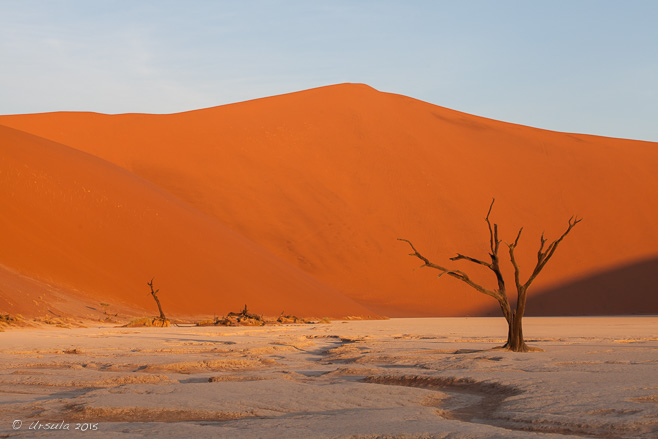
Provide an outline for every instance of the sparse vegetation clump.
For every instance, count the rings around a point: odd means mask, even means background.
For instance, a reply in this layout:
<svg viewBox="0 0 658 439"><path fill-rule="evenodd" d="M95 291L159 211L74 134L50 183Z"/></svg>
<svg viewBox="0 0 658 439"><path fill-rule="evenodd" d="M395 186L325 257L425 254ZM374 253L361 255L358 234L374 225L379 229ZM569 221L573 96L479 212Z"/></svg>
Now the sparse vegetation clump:
<svg viewBox="0 0 658 439"><path fill-rule="evenodd" d="M283 311L280 316L277 318L277 322L280 323L284 324L289 323L309 323L309 321L305 319L297 317L298 316L292 315L284 315Z"/></svg>
<svg viewBox="0 0 658 439"><path fill-rule="evenodd" d="M212 320L206 320L201 322L197 322L197 326L264 326L266 322L262 315L253 314L249 312L246 303L244 309L240 312L229 312L227 316L223 317L216 317Z"/></svg>
<svg viewBox="0 0 658 439"><path fill-rule="evenodd" d="M100 305L104 310L103 314L105 315L105 318L98 319L100 320L98 321L110 323L115 323L116 321L114 318L118 317L118 313L111 314L109 311L111 304L102 302L101 301Z"/></svg>
<svg viewBox="0 0 658 439"><path fill-rule="evenodd" d="M0 323L7 324L7 325L16 324L19 320L18 316L13 316L9 314L0 314Z"/></svg>
<svg viewBox="0 0 658 439"><path fill-rule="evenodd" d="M62 351L63 354L79 355L85 353L79 348L70 348Z"/></svg>
<svg viewBox="0 0 658 439"><path fill-rule="evenodd" d="M21 315L12 315L8 313L6 314L0 314L0 331L4 331L3 327L12 326L28 326L28 324Z"/></svg>
<svg viewBox="0 0 658 439"><path fill-rule="evenodd" d="M32 321L38 324L43 324L55 326L61 328L69 329L74 328L83 328L87 326L81 321L73 319L75 318L57 316L47 315L46 316L33 318Z"/></svg>
<svg viewBox="0 0 658 439"><path fill-rule="evenodd" d="M264 320L262 315L258 315L249 313L247 305L245 304L244 308L240 313L230 312L226 317L235 317L238 322L251 322L249 321L258 322L262 322L264 325Z"/></svg>
<svg viewBox="0 0 658 439"><path fill-rule="evenodd" d="M7 327L33 327L45 324L67 329L76 328L82 328L86 327L84 322L71 317L63 317L51 315L39 316L38 317L26 318L19 314L13 315L8 313L6 314L0 314L0 331L3 331Z"/></svg>
<svg viewBox="0 0 658 439"><path fill-rule="evenodd" d="M367 316L353 316L349 315L351 316L346 316L342 319L347 320L389 320L389 317L383 316L373 317L369 315Z"/></svg>
<svg viewBox="0 0 658 439"><path fill-rule="evenodd" d="M196 326L257 326L287 324L304 324L327 323L331 322L330 318L325 318L318 320L314 320L303 318L293 315L286 315L284 311L277 317L266 317L249 312L247 305L239 312L230 312L228 315L196 322Z"/></svg>
<svg viewBox="0 0 658 439"><path fill-rule="evenodd" d="M171 326L171 322L168 320L163 320L158 317L144 317L140 318L137 318L122 326L125 327L167 327Z"/></svg>

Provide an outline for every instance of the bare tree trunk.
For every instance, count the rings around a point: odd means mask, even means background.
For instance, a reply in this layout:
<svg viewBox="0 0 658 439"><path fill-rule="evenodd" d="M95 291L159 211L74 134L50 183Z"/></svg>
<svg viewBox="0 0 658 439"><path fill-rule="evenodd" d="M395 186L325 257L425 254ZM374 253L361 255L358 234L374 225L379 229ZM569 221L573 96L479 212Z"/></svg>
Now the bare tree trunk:
<svg viewBox="0 0 658 439"><path fill-rule="evenodd" d="M159 300L156 294L153 294L153 296L155 300L159 310L160 315L159 318L163 320L167 320L165 315L163 311Z"/></svg>
<svg viewBox="0 0 658 439"><path fill-rule="evenodd" d="M527 352L533 350L526 345L523 336L522 321L525 310L528 288L543 269L548 261L554 254L558 246L571 230L582 220L575 217L569 219L567 229L561 236L546 247L547 241L542 233L535 269L524 284L520 279L520 270L515 257L515 250L518 244L523 228L520 229L514 242L508 245L510 258L515 274L514 278L517 291L517 300L516 309L513 313L506 291L506 286L500 268L500 261L498 254L501 241L498 237L498 224L492 224L489 219L495 199L493 199L485 219L488 226L490 238L490 263L482 260L458 253L455 257L450 258L451 261L465 260L488 268L496 275L498 289L489 289L472 281L467 274L459 270L453 270L434 263L419 253L411 242L406 239L398 239L409 244L412 250L411 255L420 259L425 263L420 267L428 267L440 271L439 277L445 274L463 282L481 293L492 297L498 301L502 313L508 324L508 334L507 341L503 348L516 352Z"/></svg>
<svg viewBox="0 0 658 439"><path fill-rule="evenodd" d="M158 307L160 313L160 317L158 318L165 322L167 319L162 309L161 304L158 297L157 296L158 291L159 293L159 288L158 290L154 290L153 286L153 282L153 278L151 281L146 284L151 287L151 293Z"/></svg>
<svg viewBox="0 0 658 439"><path fill-rule="evenodd" d="M515 313L513 317L508 324L508 338L507 342L503 347L511 351L516 352L528 352L529 350L528 346L525 343L523 335L522 322L523 314Z"/></svg>

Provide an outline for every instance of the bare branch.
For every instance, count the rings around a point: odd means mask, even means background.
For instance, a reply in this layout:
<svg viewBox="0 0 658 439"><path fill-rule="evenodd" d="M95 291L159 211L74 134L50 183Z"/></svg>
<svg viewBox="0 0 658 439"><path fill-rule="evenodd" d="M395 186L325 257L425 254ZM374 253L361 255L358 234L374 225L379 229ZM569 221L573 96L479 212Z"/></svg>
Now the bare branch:
<svg viewBox="0 0 658 439"><path fill-rule="evenodd" d="M492 252L495 254L497 254L500 242L501 242L498 238L498 226L495 222L494 224L494 234L493 241L495 244L494 248L492 248Z"/></svg>
<svg viewBox="0 0 658 439"><path fill-rule="evenodd" d="M490 237L490 246L492 257L497 256L498 246L500 242L498 239L498 235L497 224L493 224L493 229L489 218L496 198L493 198L486 216L485 220L488 226Z"/></svg>
<svg viewBox="0 0 658 439"><path fill-rule="evenodd" d="M531 275L524 285L524 288L528 288L542 270L553 255L561 242L577 224L581 222L582 218L577 218L576 216L572 216L569 220L567 229L561 236L550 244L545 251L542 251L547 241L542 233L540 248L538 252L538 261Z"/></svg>
<svg viewBox="0 0 658 439"><path fill-rule="evenodd" d="M545 254L543 251L544 246L547 241L544 236L544 233L542 233L540 240L540 246L538 252L538 261L542 261L541 260Z"/></svg>
<svg viewBox="0 0 658 439"><path fill-rule="evenodd" d="M510 257L512 264L514 268L515 279L515 283L518 293L520 286L520 269L516 261L514 251L518 245L519 240L523 230L523 227L521 227L518 232L514 242L511 244L507 243L509 250Z"/></svg>
<svg viewBox="0 0 658 439"><path fill-rule="evenodd" d="M518 242L522 233L523 229L523 227L521 227L514 242L513 246L516 247L518 244Z"/></svg>
<svg viewBox="0 0 658 439"><path fill-rule="evenodd" d="M494 222L493 227L489 218L492 211L493 206L495 202L495 198L493 198L491 203L485 219L486 220L490 236L490 251L489 255L491 259L491 264L485 265L493 271L496 277L498 286L498 290L503 300L501 301L501 307L505 309L507 306L503 305L508 303L505 284L500 267L498 254L500 242L501 242L498 237L498 225Z"/></svg>
<svg viewBox="0 0 658 439"><path fill-rule="evenodd" d="M147 283L148 286L150 286L151 292L150 294L157 294L159 291L159 289L158 289L154 291L153 284L154 278L152 278L150 282Z"/></svg>
<svg viewBox="0 0 658 439"><path fill-rule="evenodd" d="M492 201L489 208L486 216L485 219L488 220L493 207L494 201L495 203L495 198L492 198Z"/></svg>
<svg viewBox="0 0 658 439"><path fill-rule="evenodd" d="M406 242L411 246L413 252L408 255L414 256L422 260L424 263L423 267L433 268L441 272L440 277L445 274L450 276L463 282L470 286L479 292L490 296L499 301L503 299L498 292L489 290L474 282L463 272L458 270L452 270L433 263L428 259L418 252L411 242L406 239L398 238L398 240Z"/></svg>
<svg viewBox="0 0 658 439"><path fill-rule="evenodd" d="M413 253L408 254L411 256L415 256L422 260L424 263L424 265L418 268L426 267L424 266L429 266L431 263L428 259L422 256L416 249L410 241L406 239L398 238L398 240L406 242L410 245L413 251ZM441 270L445 271L449 271L446 269L442 269L441 267Z"/></svg>
<svg viewBox="0 0 658 439"><path fill-rule="evenodd" d="M481 265L485 266L491 269L493 267L489 263L467 256L458 253L457 256L450 258L451 261L463 260L467 260L475 263Z"/></svg>
<svg viewBox="0 0 658 439"><path fill-rule="evenodd" d="M521 228L518 233L514 243L512 244L506 244L508 245L511 262L514 268L515 284L518 292L521 288L520 279L520 269L516 260L515 256L514 251L518 243L523 228Z"/></svg>

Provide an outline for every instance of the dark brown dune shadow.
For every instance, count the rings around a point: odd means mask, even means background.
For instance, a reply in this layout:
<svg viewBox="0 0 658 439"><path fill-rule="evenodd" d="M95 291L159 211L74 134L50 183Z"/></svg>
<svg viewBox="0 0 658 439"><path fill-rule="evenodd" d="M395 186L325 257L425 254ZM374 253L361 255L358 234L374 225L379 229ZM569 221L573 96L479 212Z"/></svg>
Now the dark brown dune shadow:
<svg viewBox="0 0 658 439"><path fill-rule="evenodd" d="M658 257L654 257L617 267L536 292L529 296L525 316L597 315L658 315ZM495 305L484 310L483 315L499 315L500 311Z"/></svg>

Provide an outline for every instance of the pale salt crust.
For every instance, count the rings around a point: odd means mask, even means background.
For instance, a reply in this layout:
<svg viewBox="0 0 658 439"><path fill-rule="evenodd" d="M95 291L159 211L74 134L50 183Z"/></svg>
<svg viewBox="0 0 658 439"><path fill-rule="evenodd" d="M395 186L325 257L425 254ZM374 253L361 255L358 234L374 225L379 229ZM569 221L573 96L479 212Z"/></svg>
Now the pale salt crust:
<svg viewBox="0 0 658 439"><path fill-rule="evenodd" d="M102 328L9 331L0 333L0 436L7 437L95 436L125 438L151 437L168 438L469 438L596 437L645 438L658 437L658 317L525 318L525 332L528 342L545 352L515 353L491 349L502 343L506 328L503 318L394 319L387 321L354 321L325 324L242 328L238 327ZM29 430L37 420L71 430ZM73 431L77 424L97 423L98 432ZM13 430L15 420L22 420L21 430Z"/></svg>

